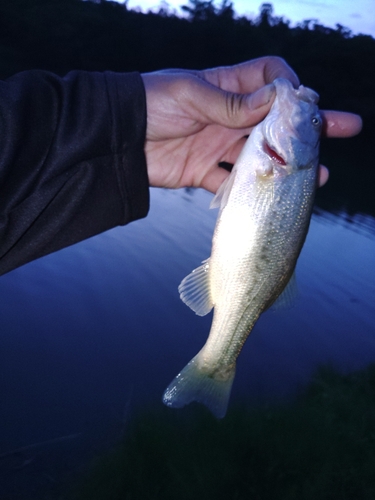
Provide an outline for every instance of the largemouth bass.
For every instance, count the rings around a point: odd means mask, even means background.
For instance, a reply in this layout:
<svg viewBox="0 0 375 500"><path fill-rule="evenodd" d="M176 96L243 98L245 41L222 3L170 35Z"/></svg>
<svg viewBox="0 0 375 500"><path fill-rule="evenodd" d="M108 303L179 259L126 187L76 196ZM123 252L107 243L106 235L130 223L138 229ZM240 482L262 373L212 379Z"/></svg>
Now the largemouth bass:
<svg viewBox="0 0 375 500"><path fill-rule="evenodd" d="M216 417L222 418L226 412L235 372L236 360L246 339L261 314L270 307L285 289L292 278L295 266L307 234L317 185L319 146L322 122L317 105L319 96L312 90L303 86L296 89L286 79L275 79L276 98L267 117L253 129L229 176L218 191L211 205L220 209L213 237L211 256L181 282L179 289L181 299L199 315L205 315L214 307L213 321L207 342L201 350L176 377L165 391L163 398L165 404L172 407L181 407L195 400L206 405Z"/></svg>

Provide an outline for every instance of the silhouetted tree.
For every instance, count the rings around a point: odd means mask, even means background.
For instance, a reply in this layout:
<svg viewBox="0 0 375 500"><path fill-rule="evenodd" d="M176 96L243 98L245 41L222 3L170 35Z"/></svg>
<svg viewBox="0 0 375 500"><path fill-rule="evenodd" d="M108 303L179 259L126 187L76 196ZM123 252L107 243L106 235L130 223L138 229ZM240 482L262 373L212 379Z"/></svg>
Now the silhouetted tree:
<svg viewBox="0 0 375 500"><path fill-rule="evenodd" d="M193 21L198 21L196 20L203 21L208 20L216 15L216 10L212 0L189 0L189 5L185 5L181 6L181 9L188 14L188 18Z"/></svg>
<svg viewBox="0 0 375 500"><path fill-rule="evenodd" d="M223 0L217 10L217 14L218 16L227 18L234 19L235 15L235 12L233 7L233 3L229 0Z"/></svg>
<svg viewBox="0 0 375 500"><path fill-rule="evenodd" d="M273 16L272 18L273 10L273 5L270 3L263 3L260 7L260 12L259 17L257 23L261 28L271 27L273 23L272 24Z"/></svg>

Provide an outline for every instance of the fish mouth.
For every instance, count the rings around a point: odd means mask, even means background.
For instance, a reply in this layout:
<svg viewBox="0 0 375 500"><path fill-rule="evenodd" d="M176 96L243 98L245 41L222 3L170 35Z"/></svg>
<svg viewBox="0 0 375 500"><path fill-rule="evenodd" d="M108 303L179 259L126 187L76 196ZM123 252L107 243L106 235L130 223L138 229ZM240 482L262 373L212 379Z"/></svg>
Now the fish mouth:
<svg viewBox="0 0 375 500"><path fill-rule="evenodd" d="M276 162L277 163L281 166L284 167L286 166L286 163L284 159L272 148L271 148L267 142L264 142L263 146L264 152L268 155L271 160Z"/></svg>

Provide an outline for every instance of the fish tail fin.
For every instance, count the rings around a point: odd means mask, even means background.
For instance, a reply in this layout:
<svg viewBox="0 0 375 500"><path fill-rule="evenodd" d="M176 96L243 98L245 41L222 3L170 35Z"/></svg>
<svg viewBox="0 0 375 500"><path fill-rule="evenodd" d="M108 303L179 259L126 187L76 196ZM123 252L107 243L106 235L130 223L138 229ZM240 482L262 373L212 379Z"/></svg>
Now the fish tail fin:
<svg viewBox="0 0 375 500"><path fill-rule="evenodd" d="M174 379L164 392L163 401L167 406L175 408L180 408L194 401L202 403L218 418L223 418L226 413L232 386L235 374L235 366L230 370L226 371L225 377L215 378L204 372L200 369L198 361L200 353L198 353L184 368Z"/></svg>

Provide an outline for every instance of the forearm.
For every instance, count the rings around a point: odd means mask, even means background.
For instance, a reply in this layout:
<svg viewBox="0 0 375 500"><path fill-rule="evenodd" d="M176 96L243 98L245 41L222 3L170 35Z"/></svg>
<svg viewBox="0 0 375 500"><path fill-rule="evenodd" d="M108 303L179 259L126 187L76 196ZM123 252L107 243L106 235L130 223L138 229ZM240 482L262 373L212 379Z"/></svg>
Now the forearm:
<svg viewBox="0 0 375 500"><path fill-rule="evenodd" d="M111 228L145 216L148 210L148 181L144 151L146 120L146 106L142 80L138 74L71 72L63 79L47 72L34 71L19 74L0 84L0 275L29 261L87 238Z"/></svg>

